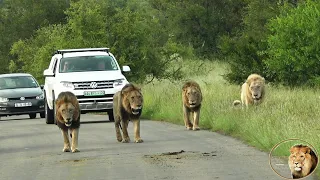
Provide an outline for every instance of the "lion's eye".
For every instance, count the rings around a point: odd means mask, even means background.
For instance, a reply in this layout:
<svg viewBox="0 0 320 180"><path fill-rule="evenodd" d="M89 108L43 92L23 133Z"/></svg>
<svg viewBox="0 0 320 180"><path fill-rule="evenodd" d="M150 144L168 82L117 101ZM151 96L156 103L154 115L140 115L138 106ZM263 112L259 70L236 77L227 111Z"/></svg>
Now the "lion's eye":
<svg viewBox="0 0 320 180"><path fill-rule="evenodd" d="M131 99L133 100L134 98L132 95Z"/></svg>
<svg viewBox="0 0 320 180"><path fill-rule="evenodd" d="M66 110L64 109L63 108L62 113L65 113Z"/></svg>
<svg viewBox="0 0 320 180"><path fill-rule="evenodd" d="M302 154L300 157L303 158Z"/></svg>

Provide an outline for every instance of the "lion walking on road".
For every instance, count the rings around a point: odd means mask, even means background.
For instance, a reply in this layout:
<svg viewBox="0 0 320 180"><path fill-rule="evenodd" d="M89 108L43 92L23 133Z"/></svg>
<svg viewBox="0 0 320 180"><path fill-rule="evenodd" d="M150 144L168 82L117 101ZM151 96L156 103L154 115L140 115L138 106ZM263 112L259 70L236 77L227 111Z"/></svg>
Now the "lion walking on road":
<svg viewBox="0 0 320 180"><path fill-rule="evenodd" d="M265 79L261 76L257 74L253 74L249 75L245 83L244 82L241 88L241 103L239 100L235 100L233 103L234 106L240 105L241 104L246 106L247 107L250 105L257 105L262 103L265 97Z"/></svg>
<svg viewBox="0 0 320 180"><path fill-rule="evenodd" d="M113 97L113 110L115 121L116 138L120 142L126 143L130 142L130 138L128 134L127 127L128 129L129 120L133 121L135 138L134 142L138 143L142 143L143 141L140 136L140 117L142 112L143 102L143 96L140 88L132 84L128 84L123 87L121 91L117 92ZM120 129L120 125L123 133L123 137L121 134Z"/></svg>
<svg viewBox="0 0 320 180"><path fill-rule="evenodd" d="M189 130L193 129L194 130L200 130L199 124L200 112L202 100L202 94L201 89L198 83L190 80L190 81L185 82L182 88L182 94L183 108L183 112L185 127ZM192 118L193 123L190 120L190 115Z"/></svg>
<svg viewBox="0 0 320 180"><path fill-rule="evenodd" d="M79 103L76 96L71 92L67 91L69 92L61 92L58 97L55 103L56 111L56 117L57 125L61 130L64 139L64 143L63 152L70 152L70 149L73 153L75 152L79 152L78 145L78 140L80 124L80 108ZM71 143L71 147L70 144L68 135L68 131L70 131Z"/></svg>

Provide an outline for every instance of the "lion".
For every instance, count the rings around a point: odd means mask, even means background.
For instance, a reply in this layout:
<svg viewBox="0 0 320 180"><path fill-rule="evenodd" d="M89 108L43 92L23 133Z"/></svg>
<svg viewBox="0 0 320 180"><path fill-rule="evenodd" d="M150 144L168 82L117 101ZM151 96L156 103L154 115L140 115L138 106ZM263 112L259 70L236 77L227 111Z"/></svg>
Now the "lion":
<svg viewBox="0 0 320 180"><path fill-rule="evenodd" d="M76 96L71 92L67 91L68 92L61 92L55 102L56 111L55 114L56 118L57 126L61 129L64 140L64 146L62 151L65 152L70 152L70 144L68 134L68 130L70 130L70 136L72 140L71 149L72 153L79 152L80 152L78 148L78 140L80 124L80 108L79 103Z"/></svg>
<svg viewBox="0 0 320 180"><path fill-rule="evenodd" d="M137 143L142 143L143 141L140 136L140 117L142 112L143 102L143 96L140 88L130 83L124 86L121 90L114 94L113 99L113 110L115 122L116 137L119 142L128 143L130 142L130 138L128 134L127 128L128 128L129 121L132 121L134 126L134 130L135 138L134 142ZM120 126L121 127L123 134L123 138L120 131Z"/></svg>
<svg viewBox="0 0 320 180"><path fill-rule="evenodd" d="M290 153L291 153L288 159L288 163L293 179L296 179L304 177L312 173L315 168L316 168L318 161L318 159L316 155L313 150L309 147L304 145L295 145L290 148Z"/></svg>
<svg viewBox="0 0 320 180"><path fill-rule="evenodd" d="M202 100L202 94L201 89L198 83L194 81L190 80L186 82L185 82L182 88L183 111L185 127L189 130L200 130L199 124L200 112ZM193 118L193 123L190 122L190 116L194 117Z"/></svg>
<svg viewBox="0 0 320 180"><path fill-rule="evenodd" d="M244 82L241 88L241 103L239 100L235 100L233 103L234 106L236 106L240 104L244 105L247 107L250 105L258 105L262 103L265 97L265 78L257 74L252 74L250 75L249 75L245 83Z"/></svg>

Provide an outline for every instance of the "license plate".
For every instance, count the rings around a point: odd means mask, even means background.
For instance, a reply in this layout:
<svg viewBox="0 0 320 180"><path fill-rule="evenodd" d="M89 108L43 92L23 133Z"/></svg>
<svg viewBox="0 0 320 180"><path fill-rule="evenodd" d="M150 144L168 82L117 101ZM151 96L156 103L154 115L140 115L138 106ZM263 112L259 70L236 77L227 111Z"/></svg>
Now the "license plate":
<svg viewBox="0 0 320 180"><path fill-rule="evenodd" d="M32 106L32 103L30 102L24 102L22 103L15 103L15 107L25 107Z"/></svg>
<svg viewBox="0 0 320 180"><path fill-rule="evenodd" d="M103 91L85 91L84 94L84 96L98 96L105 95L105 92Z"/></svg>

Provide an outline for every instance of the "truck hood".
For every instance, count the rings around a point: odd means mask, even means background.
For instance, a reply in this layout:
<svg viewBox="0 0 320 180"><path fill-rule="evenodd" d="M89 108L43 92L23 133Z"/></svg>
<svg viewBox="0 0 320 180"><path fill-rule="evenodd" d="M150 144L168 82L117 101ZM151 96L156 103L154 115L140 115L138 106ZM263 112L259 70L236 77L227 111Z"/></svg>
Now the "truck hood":
<svg viewBox="0 0 320 180"><path fill-rule="evenodd" d="M122 79L126 79L120 71L92 71L90 72L78 72L62 73L56 76L56 78L60 81L76 82L91 81L102 81L111 80Z"/></svg>

